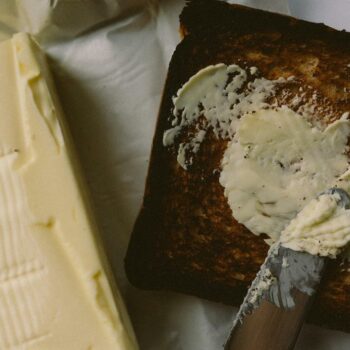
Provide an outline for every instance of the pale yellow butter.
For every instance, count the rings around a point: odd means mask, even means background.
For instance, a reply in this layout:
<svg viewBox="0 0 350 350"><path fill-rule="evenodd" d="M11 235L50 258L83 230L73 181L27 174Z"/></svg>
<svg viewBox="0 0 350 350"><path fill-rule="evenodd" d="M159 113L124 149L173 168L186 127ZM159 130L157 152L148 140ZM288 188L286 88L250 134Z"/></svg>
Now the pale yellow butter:
<svg viewBox="0 0 350 350"><path fill-rule="evenodd" d="M305 251L311 254L325 256L336 257L350 241L350 209L346 209L341 203L341 199L338 193L332 194L326 193L311 201L289 224L282 232L280 237L280 241L283 246L298 251Z"/></svg>
<svg viewBox="0 0 350 350"><path fill-rule="evenodd" d="M299 108L297 112L285 105L279 106L274 97L277 86L295 78L269 80L259 76L256 66L244 69L236 65L219 64L206 67L195 74L181 87L173 98L173 110L172 127L163 133L163 146L177 146L177 160L180 166L186 170L192 164L208 130L213 131L216 137L229 140L221 163L220 182L223 187L234 218L256 235L265 234L269 236L268 243L279 241L282 230L285 236L283 242L289 247L315 254L335 256L349 243L350 235L347 225L349 221L349 210L335 210L334 201L314 200L321 193L332 187L339 187L350 193L349 145L350 129L349 113L344 113L341 118L326 126L319 123L313 124L315 110L309 102ZM308 222L302 215L304 206L308 215L314 210L316 214L327 213L326 218L315 226L309 227ZM183 130L194 123L195 127L189 134L189 140L176 144L176 140ZM297 104L302 102L301 96L296 95L293 100ZM300 212L296 222L286 229L290 222Z"/></svg>
<svg viewBox="0 0 350 350"><path fill-rule="evenodd" d="M301 116L285 106L284 108L259 110L254 114L247 114L242 117L237 133L226 149L222 163L220 182L225 187L225 193L235 218L256 234L264 233L270 236L274 241L278 240L280 233L296 215L300 211L313 199L322 192L334 186L342 174L348 170L347 143L350 132L350 121L344 117L332 123L323 131L311 125Z"/></svg>
<svg viewBox="0 0 350 350"><path fill-rule="evenodd" d="M69 144L63 118L54 95L44 58L38 47L27 34L21 33L0 44L0 349L86 350L137 349L136 341L122 301L117 290L106 278L105 265L95 241L98 234L73 155Z"/></svg>

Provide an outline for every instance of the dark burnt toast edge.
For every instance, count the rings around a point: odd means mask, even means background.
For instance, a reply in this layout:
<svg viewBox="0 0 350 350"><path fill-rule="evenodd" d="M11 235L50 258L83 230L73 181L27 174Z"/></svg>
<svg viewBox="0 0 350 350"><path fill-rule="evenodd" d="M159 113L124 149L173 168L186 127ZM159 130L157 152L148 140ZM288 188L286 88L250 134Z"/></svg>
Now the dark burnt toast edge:
<svg viewBox="0 0 350 350"><path fill-rule="evenodd" d="M193 52L197 44L206 45L210 56L213 45L217 46L222 33L237 32L242 35L266 32L276 32L291 35L296 38L318 40L337 50L344 48L350 52L350 34L343 31L338 31L321 24L311 23L286 16L212 0L194 0L188 2L180 17L181 31L185 36L174 53L169 66L153 143L143 202L142 206L133 230L125 260L125 267L129 281L136 287L151 290L171 290L197 296L231 305L239 305L244 297L250 282L237 280L229 285L212 274L204 272L195 274L188 270L181 259L169 262L169 256L163 255L163 249L167 242L167 228L161 218L169 213L165 212L168 205L167 192L168 181L173 175L173 168L167 164L172 156L162 143L163 132L169 127L169 118L172 108L172 97L183 84L200 69L219 61L203 60ZM338 305L337 300L319 299L310 316L310 322L339 330L350 331L350 313L343 308L344 301ZM263 258L268 248L261 238L252 235L249 244L256 244L261 254L258 260ZM338 262L333 261L325 280L332 280L332 273L337 270ZM250 279L254 276L259 265L249 271Z"/></svg>
<svg viewBox="0 0 350 350"><path fill-rule="evenodd" d="M277 13L260 10L237 4L229 4L224 1L212 0L189 0L180 15L180 27L182 35L185 36L189 34L202 36L205 35L211 36L213 31L226 31L230 26L232 30L239 30L241 33L248 32L252 33L257 32L271 31L286 32L293 31L293 36L310 37L324 41L333 42L337 44L342 41L348 43L350 33L343 30L337 30L322 23L314 23Z"/></svg>

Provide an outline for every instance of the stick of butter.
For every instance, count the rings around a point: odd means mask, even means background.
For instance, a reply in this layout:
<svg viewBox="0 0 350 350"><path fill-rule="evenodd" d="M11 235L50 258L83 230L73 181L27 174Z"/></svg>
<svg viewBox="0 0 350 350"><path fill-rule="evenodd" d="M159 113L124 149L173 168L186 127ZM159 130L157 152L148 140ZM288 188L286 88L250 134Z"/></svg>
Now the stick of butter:
<svg viewBox="0 0 350 350"><path fill-rule="evenodd" d="M120 295L112 282L107 280L104 256L99 250L97 230L71 147L62 115L56 99L44 57L36 43L26 34L20 33L0 44L0 349L101 350L137 349L136 341Z"/></svg>

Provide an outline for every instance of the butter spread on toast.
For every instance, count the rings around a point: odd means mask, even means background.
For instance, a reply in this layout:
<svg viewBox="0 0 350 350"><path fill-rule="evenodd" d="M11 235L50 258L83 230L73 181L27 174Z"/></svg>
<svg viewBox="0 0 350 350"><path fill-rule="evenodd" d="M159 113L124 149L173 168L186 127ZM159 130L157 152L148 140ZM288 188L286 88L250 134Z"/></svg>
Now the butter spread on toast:
<svg viewBox="0 0 350 350"><path fill-rule="evenodd" d="M339 254L343 247L349 243L350 239L350 209L338 204L341 199L339 193L326 193L310 201L306 207L299 213L281 233L280 241L283 246L298 251L305 251L311 254L325 256L329 256L334 258Z"/></svg>
<svg viewBox="0 0 350 350"><path fill-rule="evenodd" d="M174 106L170 129L166 130L163 136L163 145L177 147L177 161L182 168L189 169L209 128L213 131L216 137L229 140L222 162L220 181L235 219L257 235L264 233L271 237L271 241L277 241L281 232L298 213L320 193L333 186L338 186L348 190L350 186L349 175L349 160L346 154L350 130L349 114L345 113L341 118L326 126L315 123L310 123L313 107L304 103L296 113L287 105L278 105L273 98L276 89L289 79L270 80L260 77L256 66L244 69L236 65L217 64L203 69L189 79L173 98ZM338 252L339 240L335 240L335 246L326 250L305 247L306 250L315 254L334 255ZM180 134L187 131L187 138L183 139ZM299 104L302 98L294 96ZM342 243L346 244L347 240L343 237Z"/></svg>
<svg viewBox="0 0 350 350"><path fill-rule="evenodd" d="M231 139L235 133L241 116L246 113L269 107L266 99L273 94L275 85L284 81L284 79L273 81L263 78L254 77L257 71L256 67L252 67L247 71L236 65L217 64L202 69L185 83L173 99L174 106L172 124L172 128L166 130L163 136L163 146L169 146L173 144L180 131L196 122L196 130L192 131L188 142L179 143L177 159L180 165L186 170L193 162L193 156L198 150L208 128L212 128L217 138ZM198 122L201 116L205 118Z"/></svg>
<svg viewBox="0 0 350 350"><path fill-rule="evenodd" d="M273 240L277 240L281 232L286 226L306 204L322 192L333 186L338 177L348 169L348 158L345 153L347 148L347 142L350 132L350 123L345 117L332 123L323 131L311 126L304 118L290 109L286 107L275 110L261 110L253 114L247 114L242 117L236 134L226 149L222 162L222 170L220 178L220 182L225 189L225 193L235 218L255 234L267 233Z"/></svg>

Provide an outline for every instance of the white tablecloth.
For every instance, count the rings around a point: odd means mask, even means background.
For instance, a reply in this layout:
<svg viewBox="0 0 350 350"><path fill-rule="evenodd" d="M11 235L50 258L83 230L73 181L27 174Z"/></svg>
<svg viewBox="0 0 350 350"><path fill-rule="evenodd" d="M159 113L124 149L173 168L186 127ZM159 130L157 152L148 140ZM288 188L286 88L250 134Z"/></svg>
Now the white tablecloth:
<svg viewBox="0 0 350 350"><path fill-rule="evenodd" d="M220 349L230 328L235 309L193 297L167 292L147 292L138 290L130 286L125 277L123 262L130 233L141 203L152 139L168 63L179 38L178 31L178 16L184 4L184 0L165 0L158 2L154 0L76 0L72 1L56 0L3 0L0 4L0 38L5 37L17 30L26 30L35 34L52 59L52 66L59 92L91 189L111 262L127 304L142 350L201 350ZM244 1L231 1L269 10L281 12L316 21L324 21L338 28L350 28L350 0L302 0L286 1L248 0ZM350 335L305 325L296 348L300 350L344 350L350 348Z"/></svg>

